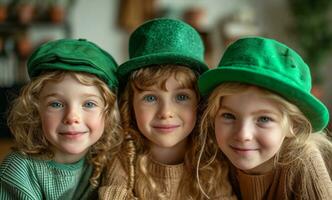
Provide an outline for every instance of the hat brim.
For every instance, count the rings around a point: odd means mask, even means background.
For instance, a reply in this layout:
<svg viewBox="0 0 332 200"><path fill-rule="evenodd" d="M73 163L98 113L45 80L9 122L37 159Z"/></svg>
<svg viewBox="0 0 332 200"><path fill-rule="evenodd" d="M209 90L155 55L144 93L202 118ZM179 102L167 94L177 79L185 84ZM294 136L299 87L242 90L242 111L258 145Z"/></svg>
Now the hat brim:
<svg viewBox="0 0 332 200"><path fill-rule="evenodd" d="M30 77L34 77L38 75L43 71L52 70L60 70L78 72L83 72L96 75L96 76L100 78L109 86L112 91L116 91L118 83L117 81L112 81L115 80L111 78L106 75L106 73L87 64L82 63L77 65L70 64L62 62L54 62L52 63L43 63L35 66L33 71L30 72Z"/></svg>
<svg viewBox="0 0 332 200"><path fill-rule="evenodd" d="M226 82L237 82L255 85L260 87L265 88L278 94L294 104L301 110L311 123L314 131L319 131L323 129L327 126L329 119L329 114L328 110L325 105L316 98L316 97L300 88L296 87L295 83L289 82L285 82L283 77L276 73L274 74L267 74L261 73L253 68L247 66L243 67L231 67L227 66L227 68L216 68L204 73L200 77L198 81L199 89L202 95L208 95L216 87L220 84Z"/></svg>
<svg viewBox="0 0 332 200"><path fill-rule="evenodd" d="M201 74L209 69L208 68L206 64L198 59L195 59L191 57L189 57L185 55L174 53L160 53L156 54L151 54L147 56L143 56L134 58L131 59L119 66L118 71L117 71L119 79L123 81L128 77L131 72L141 68L147 67L152 65L165 64L176 64L186 66L196 71L200 74Z"/></svg>

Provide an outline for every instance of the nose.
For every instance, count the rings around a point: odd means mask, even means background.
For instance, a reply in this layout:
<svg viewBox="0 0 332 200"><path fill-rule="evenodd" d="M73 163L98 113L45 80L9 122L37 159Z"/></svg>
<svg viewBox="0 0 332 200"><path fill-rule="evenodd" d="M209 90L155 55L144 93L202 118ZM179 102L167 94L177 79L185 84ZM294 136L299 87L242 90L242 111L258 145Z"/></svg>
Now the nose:
<svg viewBox="0 0 332 200"><path fill-rule="evenodd" d="M172 104L170 103L172 102L162 102L159 107L158 110L158 117L161 119L173 118L174 116L173 108L174 110L174 108Z"/></svg>
<svg viewBox="0 0 332 200"><path fill-rule="evenodd" d="M76 124L80 122L80 115L78 110L73 107L69 107L68 105L68 109L67 107L66 112L63 119L63 123L69 125L73 124L77 123Z"/></svg>
<svg viewBox="0 0 332 200"><path fill-rule="evenodd" d="M235 140L243 142L244 141L249 141L253 139L254 133L254 129L253 124L252 124L249 122L245 122L241 121L240 123L240 120L238 124L237 122L237 128L235 130L234 137L235 135Z"/></svg>

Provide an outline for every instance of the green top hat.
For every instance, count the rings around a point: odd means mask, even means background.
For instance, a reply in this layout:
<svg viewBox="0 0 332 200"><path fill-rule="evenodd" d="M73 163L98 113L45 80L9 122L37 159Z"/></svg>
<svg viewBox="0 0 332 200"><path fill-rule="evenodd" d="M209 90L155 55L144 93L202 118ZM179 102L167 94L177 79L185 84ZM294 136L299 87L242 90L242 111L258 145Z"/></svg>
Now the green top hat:
<svg viewBox="0 0 332 200"><path fill-rule="evenodd" d="M118 66L114 59L105 51L99 47L95 44L84 39L61 39L48 42L42 45L37 49L33 53L30 57L27 64L28 69L28 73L31 78L38 76L42 72L46 70L63 70L85 72L96 75L104 81L111 89L115 91L118 86L118 81L116 77L116 70Z"/></svg>
<svg viewBox="0 0 332 200"><path fill-rule="evenodd" d="M201 75L198 82L200 91L203 95L207 95L218 85L225 82L238 82L250 84L265 88L280 95L297 106L301 110L311 123L314 131L319 131L327 126L329 119L329 113L325 105L316 98L310 93L311 89L311 77L309 67L296 52L285 45L274 40L260 37L252 37L237 40L227 48L217 68L208 71Z"/></svg>
<svg viewBox="0 0 332 200"><path fill-rule="evenodd" d="M186 66L200 73L205 72L208 68L204 61L204 45L198 32L194 28L180 20L160 18L148 21L137 28L131 35L129 41L129 60L118 67L118 76L120 80L125 80L132 71L155 64L177 64Z"/></svg>

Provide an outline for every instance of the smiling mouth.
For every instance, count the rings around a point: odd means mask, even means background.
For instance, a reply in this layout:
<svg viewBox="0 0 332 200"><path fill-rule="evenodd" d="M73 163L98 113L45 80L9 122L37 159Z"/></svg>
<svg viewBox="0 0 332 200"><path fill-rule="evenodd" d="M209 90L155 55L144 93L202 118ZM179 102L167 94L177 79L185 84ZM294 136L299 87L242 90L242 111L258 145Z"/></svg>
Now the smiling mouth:
<svg viewBox="0 0 332 200"><path fill-rule="evenodd" d="M153 128L158 130L162 132L167 132L165 133L170 132L171 132L181 126L179 125L160 125L162 126L157 125L159 126L153 126Z"/></svg>
<svg viewBox="0 0 332 200"><path fill-rule="evenodd" d="M238 152L245 152L256 151L259 149L255 148L242 148L231 146L230 146L232 149Z"/></svg>
<svg viewBox="0 0 332 200"><path fill-rule="evenodd" d="M60 135L79 135L87 133L87 131L68 131L64 132L59 132Z"/></svg>

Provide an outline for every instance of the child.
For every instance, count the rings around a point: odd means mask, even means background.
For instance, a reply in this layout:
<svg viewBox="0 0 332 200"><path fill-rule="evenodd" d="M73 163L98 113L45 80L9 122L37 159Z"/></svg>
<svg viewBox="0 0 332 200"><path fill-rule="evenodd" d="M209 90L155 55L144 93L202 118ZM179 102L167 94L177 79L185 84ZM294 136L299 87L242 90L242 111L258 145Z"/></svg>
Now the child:
<svg viewBox="0 0 332 200"><path fill-rule="evenodd" d="M122 86L119 104L122 121L122 126L126 135L127 141L123 151L118 160L113 161L108 170L99 193L101 199L130 199L134 198L143 199L199 199L203 197L195 181L195 164L191 160L196 152L192 151L199 142L195 128L199 101L199 95L196 87L197 75L208 69L203 60L204 48L199 35L192 27L182 21L170 19L155 19L145 23L136 29L132 34L129 41L130 60L121 65L118 70L118 77ZM225 176L225 182L218 189L220 195L232 196L232 191L230 185ZM227 167L224 174L227 174Z"/></svg>
<svg viewBox="0 0 332 200"><path fill-rule="evenodd" d="M207 106L202 116L201 127L202 138L207 137L206 146L202 155L208 154L217 155L211 165L217 167L216 163L227 158L232 167L231 174L234 189L238 192L239 198L244 199L332 199L332 183L323 159L325 157L331 162L327 155L331 155L332 145L325 137L322 130L328 124L329 116L327 108L310 93L311 85L311 78L309 68L298 54L288 47L274 40L260 37L250 37L238 40L228 47L222 58L218 67L202 74L198 81L201 94L205 95L209 94ZM217 152L219 147L222 153Z"/></svg>
<svg viewBox="0 0 332 200"><path fill-rule="evenodd" d="M8 123L16 141L16 148L3 162L0 167L0 199L87 199L96 198L97 191L96 187L99 183L99 178L109 156L120 145L122 136L118 130L119 116L116 106L116 91L118 84L115 74L117 64L111 56L96 45L83 39L76 40L72 39L62 39L43 44L29 58L27 66L31 80L23 89L21 94L15 102L9 116Z"/></svg>

